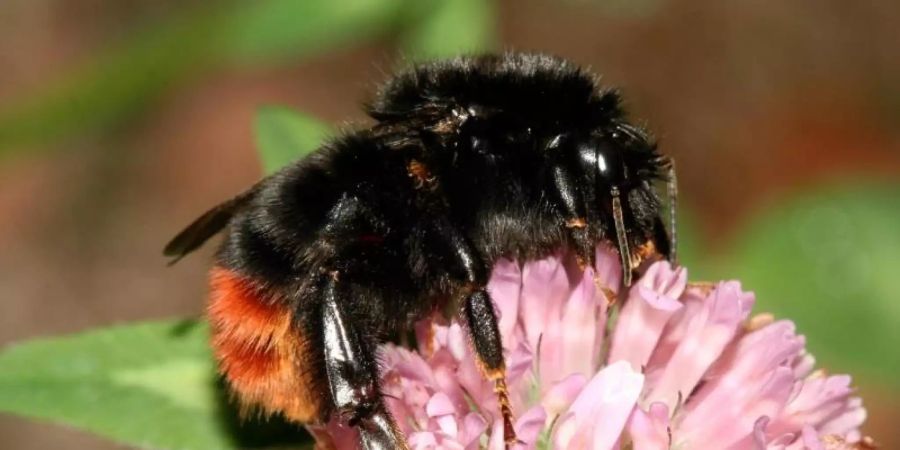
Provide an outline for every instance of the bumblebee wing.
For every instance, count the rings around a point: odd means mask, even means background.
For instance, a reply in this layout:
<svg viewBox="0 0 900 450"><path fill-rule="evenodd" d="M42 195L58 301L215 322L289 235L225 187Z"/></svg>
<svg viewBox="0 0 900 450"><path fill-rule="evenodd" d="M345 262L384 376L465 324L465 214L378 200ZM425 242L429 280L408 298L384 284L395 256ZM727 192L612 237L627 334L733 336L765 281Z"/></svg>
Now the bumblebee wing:
<svg viewBox="0 0 900 450"><path fill-rule="evenodd" d="M173 265L186 255L198 248L211 237L223 229L235 214L249 203L257 193L259 184L253 187L231 199L216 206L205 213L188 226L172 239L165 247L163 251L163 255L174 258L168 264Z"/></svg>

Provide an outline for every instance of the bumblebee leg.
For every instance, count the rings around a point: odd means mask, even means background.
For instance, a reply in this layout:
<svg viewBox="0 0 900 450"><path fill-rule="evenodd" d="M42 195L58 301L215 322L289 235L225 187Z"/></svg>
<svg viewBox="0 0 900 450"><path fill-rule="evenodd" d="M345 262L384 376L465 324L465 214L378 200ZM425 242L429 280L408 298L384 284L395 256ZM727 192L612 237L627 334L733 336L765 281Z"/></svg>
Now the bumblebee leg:
<svg viewBox="0 0 900 450"><path fill-rule="evenodd" d="M465 295L461 307L461 315L470 336L476 359L485 377L494 382L504 425L504 438L508 448L516 442L513 419L506 382L502 340L493 303L486 290L490 268L486 266L478 253L459 230L446 221L438 221L435 225L435 230L446 246L443 250L447 252L442 259L448 263L445 268L452 278L463 282L463 291Z"/></svg>
<svg viewBox="0 0 900 450"><path fill-rule="evenodd" d="M506 382L502 343L497 318L495 314L492 300L484 289L480 289L468 295L462 307L462 315L471 338L477 360L486 378L494 382L504 424L504 439L508 447L516 443L516 437L513 425L513 417Z"/></svg>
<svg viewBox="0 0 900 450"><path fill-rule="evenodd" d="M361 446L367 450L382 450L409 449L406 441L386 407L382 399L378 384L378 369L375 357L375 347L371 342L367 342L350 321L348 316L343 309L346 302L336 275L329 278L324 287L321 314L322 325L321 329L326 371L331 394L335 410L352 426L356 427L359 433Z"/></svg>
<svg viewBox="0 0 900 450"><path fill-rule="evenodd" d="M590 235L590 230L588 224L588 217L582 193L579 191L576 179L566 167L560 164L553 168L553 182L555 191L567 217L565 224L567 230L577 252L579 264L583 266L593 266L595 257L594 242Z"/></svg>

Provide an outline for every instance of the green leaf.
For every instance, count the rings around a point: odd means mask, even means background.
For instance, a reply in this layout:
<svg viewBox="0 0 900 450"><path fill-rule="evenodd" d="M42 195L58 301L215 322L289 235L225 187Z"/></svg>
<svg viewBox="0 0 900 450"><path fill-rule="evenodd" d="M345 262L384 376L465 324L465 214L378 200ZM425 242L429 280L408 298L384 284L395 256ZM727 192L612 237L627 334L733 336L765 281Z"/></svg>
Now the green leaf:
<svg viewBox="0 0 900 450"><path fill-rule="evenodd" d="M401 0L302 0L269 0L261 2L249 2L232 17L223 40L223 47L229 57L241 62L257 62L261 59L282 58L288 56L295 57L321 51L374 36L387 30L394 24L405 3Z"/></svg>
<svg viewBox="0 0 900 450"><path fill-rule="evenodd" d="M429 59L449 57L461 54L484 52L494 47L495 41L495 14L493 2L489 0L433 0L423 1L416 5L420 15L412 21L413 25L406 36L407 51L416 59Z"/></svg>
<svg viewBox="0 0 900 450"><path fill-rule="evenodd" d="M129 445L142 448L196 450L251 448L267 447L276 444L298 446L308 444L308 438L294 426L275 419L269 424L241 423L218 382L208 343L207 326L193 321L172 321L120 326L61 337L40 339L7 347L0 355L0 411L74 426Z"/></svg>
<svg viewBox="0 0 900 450"><path fill-rule="evenodd" d="M161 322L117 327L59 338L41 339L9 347L0 354L0 411L69 424L121 442L146 448L183 449L236 448L235 442L226 429L217 392L214 367L208 350L205 327L184 328L179 324Z"/></svg>
<svg viewBox="0 0 900 450"><path fill-rule="evenodd" d="M900 185L870 185L829 189L799 197L761 217L746 229L736 255L731 276L737 275L746 288L757 292L757 311L770 310L780 317L795 321L800 332L807 336L808 347L831 372L850 372L898 385L897 371L900 367L900 353L896 348L900 336L900 277L897 272L900 252Z"/></svg>
<svg viewBox="0 0 900 450"><path fill-rule="evenodd" d="M309 116L300 114L290 109L281 107L264 107L258 112L255 122L256 141L265 173L269 174L317 149L331 132L329 126Z"/></svg>

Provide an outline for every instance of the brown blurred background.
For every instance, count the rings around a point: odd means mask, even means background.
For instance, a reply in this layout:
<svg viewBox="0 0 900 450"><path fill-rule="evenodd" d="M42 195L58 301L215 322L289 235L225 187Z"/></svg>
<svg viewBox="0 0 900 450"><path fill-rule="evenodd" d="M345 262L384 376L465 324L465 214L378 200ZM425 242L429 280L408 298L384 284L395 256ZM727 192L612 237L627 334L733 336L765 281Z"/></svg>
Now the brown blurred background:
<svg viewBox="0 0 900 450"><path fill-rule="evenodd" d="M104 70L114 72L130 65L119 57L159 28L177 27L181 18L216 14L232 2L153 0L6 0L0 3L0 112L0 167L0 344L127 321L201 315L210 247L170 269L160 254L162 244L203 209L242 190L260 176L252 129L255 110L266 104L288 105L331 123L366 122L359 106L409 49L409 33L392 25L326 46L206 61L201 48L173 67L144 63L158 55L138 53L135 62L145 77L160 79L120 109L110 107L120 86L91 87L92 68L117 60ZM570 58L602 74L606 83L621 87L634 117L644 120L659 136L663 150L676 156L691 233L698 238L694 253L727 254L747 222L795 193L862 179L900 185L900 3L888 1L773 2L700 0L572 1L506 0L493 4L489 42L494 48L544 51ZM5 416L0 417L0 447L12 449L121 448L81 432ZM875 375L856 378L871 416L866 431L888 448L900 448L900 433L891 421L900 415L900 383ZM84 105L67 105L39 116L43 104L79 87L112 93L113 100L87 95ZM853 358L836 357L831 372L854 372ZM4 116L20 130L34 128L34 133L3 129ZM175 38L172 54L192 46ZM30 108L39 112L20 120L16 114ZM879 302L900 302L900 291L894 295Z"/></svg>

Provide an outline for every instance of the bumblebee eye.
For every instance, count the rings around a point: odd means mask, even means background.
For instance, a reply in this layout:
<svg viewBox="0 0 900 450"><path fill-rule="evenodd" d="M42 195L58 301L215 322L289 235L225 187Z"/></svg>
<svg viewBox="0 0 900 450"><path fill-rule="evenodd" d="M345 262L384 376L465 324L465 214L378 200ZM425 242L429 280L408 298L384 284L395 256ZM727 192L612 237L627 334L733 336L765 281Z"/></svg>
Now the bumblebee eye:
<svg viewBox="0 0 900 450"><path fill-rule="evenodd" d="M598 171L602 176L608 177L610 170L609 166L606 161L606 156L601 153L597 155L597 165Z"/></svg>
<svg viewBox="0 0 900 450"><path fill-rule="evenodd" d="M614 142L602 141L596 146L596 169L599 177L614 185L621 185L627 176L621 149Z"/></svg>

